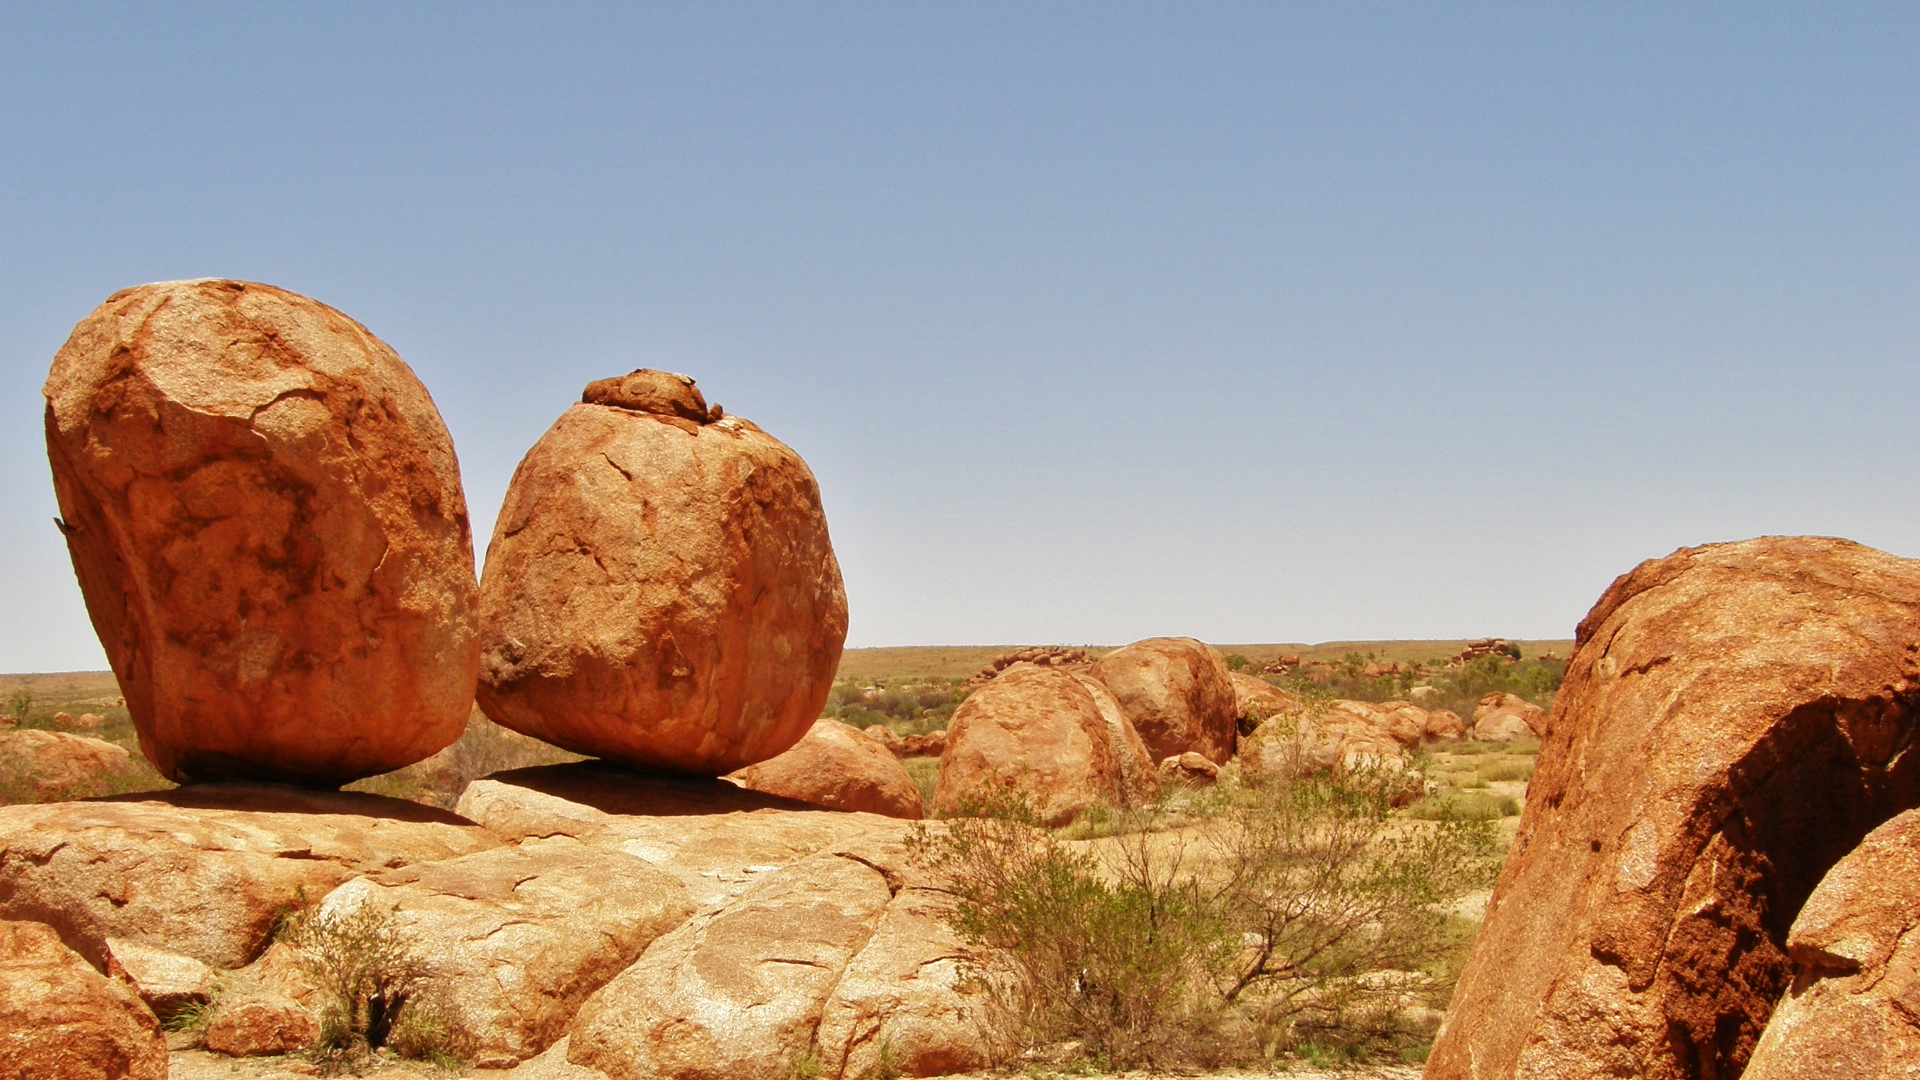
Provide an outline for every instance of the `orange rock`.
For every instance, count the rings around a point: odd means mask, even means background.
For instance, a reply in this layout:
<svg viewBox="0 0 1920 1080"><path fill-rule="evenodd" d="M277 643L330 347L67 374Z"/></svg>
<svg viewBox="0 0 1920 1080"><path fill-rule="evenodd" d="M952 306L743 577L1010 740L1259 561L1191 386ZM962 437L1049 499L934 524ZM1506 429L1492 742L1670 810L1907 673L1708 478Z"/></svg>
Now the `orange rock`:
<svg viewBox="0 0 1920 1080"><path fill-rule="evenodd" d="M1920 1029L1913 1017L1915 1001L1920 1000L1920 943L1913 932L1920 922L1920 810L1908 810L1879 827L1829 871L1802 907L1786 939L1794 971L1791 987L1775 1009L1742 1075L1743 1080L1798 1080L1805 1077L1844 1077L1873 1080L1920 1075Z"/></svg>
<svg viewBox="0 0 1920 1080"><path fill-rule="evenodd" d="M124 748L97 738L36 729L0 731L0 777L15 783L30 784L40 798L96 794L100 781L135 772L135 764L130 753Z"/></svg>
<svg viewBox="0 0 1920 1080"><path fill-rule="evenodd" d="M1547 711L1511 693L1495 692L1483 696L1475 708L1472 730L1474 740L1486 742L1506 742L1521 738L1543 737L1547 716Z"/></svg>
<svg viewBox="0 0 1920 1080"><path fill-rule="evenodd" d="M107 974L130 985L158 1018L168 1019L189 1007L208 1003L213 992L215 976L212 969L196 959L126 939L108 938L106 944Z"/></svg>
<svg viewBox="0 0 1920 1080"><path fill-rule="evenodd" d="M1425 737L1428 718L1427 711L1404 701L1390 701L1381 703L1373 708L1387 734L1402 746L1410 750L1418 749Z"/></svg>
<svg viewBox="0 0 1920 1080"><path fill-rule="evenodd" d="M1237 729L1240 735L1250 734L1267 718L1287 711L1300 704L1299 699L1264 679L1237 672L1229 672L1230 683L1234 692Z"/></svg>
<svg viewBox="0 0 1920 1080"><path fill-rule="evenodd" d="M1461 717L1449 710L1437 709L1428 713L1424 733L1426 739L1430 741L1457 740L1465 737L1466 727Z"/></svg>
<svg viewBox="0 0 1920 1080"><path fill-rule="evenodd" d="M169 1069L168 1051L156 1017L126 984L103 976L63 943L52 928L33 922L0 921L0 1075L10 1080L166 1080Z"/></svg>
<svg viewBox="0 0 1920 1080"><path fill-rule="evenodd" d="M511 483L487 556L481 606L485 648L479 704L496 722L571 750L637 766L717 775L777 756L804 737L826 700L846 632L846 603L815 480L795 452L740 417L696 420L705 403L686 377L645 371L591 385L584 401L565 412L523 459Z"/></svg>
<svg viewBox="0 0 1920 1080"><path fill-rule="evenodd" d="M1786 931L1821 877L1873 827L1920 799L1920 763L1908 752L1920 687L1920 564L1838 539L1773 537L1688 549L1643 564L1612 584L1583 622L1529 790L1526 811L1426 1069L1427 1080L1737 1077L1791 976Z"/></svg>
<svg viewBox="0 0 1920 1080"><path fill-rule="evenodd" d="M282 1054L302 1049L320 1036L320 1024L310 1011L290 999L267 993L254 993L231 1000L222 999L204 1034L203 1043L208 1050L233 1056L254 1056Z"/></svg>
<svg viewBox="0 0 1920 1080"><path fill-rule="evenodd" d="M1240 741L1239 757L1244 771L1250 778L1276 780L1340 771L1376 770L1406 777L1410 784L1417 776L1402 744L1390 735L1385 714L1368 702L1334 701L1323 707L1301 706L1264 721L1252 735Z"/></svg>
<svg viewBox="0 0 1920 1080"><path fill-rule="evenodd" d="M1086 674L1055 668L1015 665L971 694L952 716L932 804L938 817L961 813L1011 792L1021 792L1048 825L1064 824L1094 805L1129 809L1150 798L1159 782L1146 748L1104 685Z"/></svg>
<svg viewBox="0 0 1920 1080"><path fill-rule="evenodd" d="M729 774L742 787L833 809L863 811L918 821L924 814L919 790L893 753L885 746L856 729L833 719L820 719L797 745L776 757Z"/></svg>
<svg viewBox="0 0 1920 1080"><path fill-rule="evenodd" d="M1190 751L1201 753L1217 764L1225 764L1235 752L1237 700L1229 671L1217 650L1191 638L1152 638L1122 648L1097 661L1091 673L1111 690L1155 761Z"/></svg>
<svg viewBox="0 0 1920 1080"><path fill-rule="evenodd" d="M1163 783L1171 783L1189 787L1200 787L1211 786L1218 778L1220 768L1202 755L1190 751L1184 754L1163 759L1157 767Z"/></svg>
<svg viewBox="0 0 1920 1080"><path fill-rule="evenodd" d="M178 781L243 775L331 785L418 762L458 738L469 711L478 662L471 539L453 446L428 393L396 354L359 324L324 304L269 286L220 279L144 285L116 293L80 323L55 357L45 386L47 443L67 543L92 620L120 684L144 751L163 775Z"/></svg>

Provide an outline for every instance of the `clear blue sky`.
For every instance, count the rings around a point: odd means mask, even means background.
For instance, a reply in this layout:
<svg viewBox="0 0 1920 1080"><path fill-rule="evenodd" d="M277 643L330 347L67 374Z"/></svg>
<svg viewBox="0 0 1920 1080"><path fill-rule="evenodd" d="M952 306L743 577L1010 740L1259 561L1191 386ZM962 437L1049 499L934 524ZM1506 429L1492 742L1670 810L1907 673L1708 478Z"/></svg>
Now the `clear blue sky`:
<svg viewBox="0 0 1920 1080"><path fill-rule="evenodd" d="M590 379L645 365L677 369L802 452L820 478L852 605L851 644L1117 642L1164 632L1228 641L1567 634L1612 576L1677 546L1781 531L1836 534L1920 556L1920 424L1920 9L1910 5L953 4L947 5L0 5L0 30L0 671L103 667L58 535L41 434L39 382L71 325L114 289L151 280L224 275L284 285L344 309L394 345L430 387L454 435L482 543L516 460Z"/></svg>

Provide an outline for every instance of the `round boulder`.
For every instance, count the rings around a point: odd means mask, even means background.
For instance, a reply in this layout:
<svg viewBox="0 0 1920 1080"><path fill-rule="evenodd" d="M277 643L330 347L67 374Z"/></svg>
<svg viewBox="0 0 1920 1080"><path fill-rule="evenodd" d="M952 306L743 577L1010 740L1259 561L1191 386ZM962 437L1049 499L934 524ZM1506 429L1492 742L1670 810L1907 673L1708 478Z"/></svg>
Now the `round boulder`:
<svg viewBox="0 0 1920 1080"><path fill-rule="evenodd" d="M244 776L331 785L409 765L452 743L462 733L479 667L472 543L453 445L428 392L392 349L350 318L322 303L269 286L224 279L145 285L116 293L80 322L55 357L45 386L47 443L63 530L90 616L125 696L143 750L162 774L177 781Z"/></svg>
<svg viewBox="0 0 1920 1080"><path fill-rule="evenodd" d="M1110 690L1155 761L1193 751L1218 764L1224 764L1235 754L1238 705L1233 680L1219 652L1192 638L1153 638L1131 644L1106 656L1094 665L1091 673Z"/></svg>
<svg viewBox="0 0 1920 1080"><path fill-rule="evenodd" d="M1156 794L1160 781L1145 747L1105 686L1084 673L1021 664L1010 668L969 696L951 718L932 804L938 817L982 810L1009 796L1027 801L1047 826L1064 825L1090 807L1134 808Z"/></svg>
<svg viewBox="0 0 1920 1080"><path fill-rule="evenodd" d="M747 789L834 809L868 812L917 821L924 815L919 789L893 752L876 738L834 719L819 719L797 745L776 757L732 773L729 778Z"/></svg>
<svg viewBox="0 0 1920 1080"><path fill-rule="evenodd" d="M495 722L562 747L634 766L717 776L774 757L796 744L818 718L840 656L847 626L846 601L815 479L798 454L751 423L707 406L691 378L644 370L591 384L530 450L513 476L488 552L481 589L483 660L478 702Z"/></svg>

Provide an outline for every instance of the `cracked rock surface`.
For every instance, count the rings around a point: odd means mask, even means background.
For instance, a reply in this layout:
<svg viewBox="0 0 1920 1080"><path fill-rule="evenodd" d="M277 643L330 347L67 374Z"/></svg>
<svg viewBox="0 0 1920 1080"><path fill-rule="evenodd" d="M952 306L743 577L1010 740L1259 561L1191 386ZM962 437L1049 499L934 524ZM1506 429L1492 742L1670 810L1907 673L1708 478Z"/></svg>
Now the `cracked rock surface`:
<svg viewBox="0 0 1920 1080"><path fill-rule="evenodd" d="M846 601L815 479L797 453L746 420L710 409L687 377L646 370L592 384L527 453L514 474L490 543L481 590L483 663L478 703L498 723L573 751L636 766L716 776L774 757L797 743L820 715L848 628Z"/></svg>
<svg viewBox="0 0 1920 1080"><path fill-rule="evenodd" d="M1643 564L1614 582L1578 627L1578 643L1550 719L1522 821L1427 1067L1427 1078L1720 1078L1738 1076L1792 977L1788 931L1821 878L1876 826L1920 802L1920 757L1911 752L1920 687L1920 564L1840 539L1769 537L1687 549Z"/></svg>
<svg viewBox="0 0 1920 1080"><path fill-rule="evenodd" d="M463 730L479 665L471 534L452 443L427 390L391 348L346 315L311 299L263 284L209 279L145 285L115 293L78 324L56 355L45 385L47 443L63 528L89 613L119 682L145 752L162 774L177 781L246 777L335 784L411 765L454 741Z"/></svg>

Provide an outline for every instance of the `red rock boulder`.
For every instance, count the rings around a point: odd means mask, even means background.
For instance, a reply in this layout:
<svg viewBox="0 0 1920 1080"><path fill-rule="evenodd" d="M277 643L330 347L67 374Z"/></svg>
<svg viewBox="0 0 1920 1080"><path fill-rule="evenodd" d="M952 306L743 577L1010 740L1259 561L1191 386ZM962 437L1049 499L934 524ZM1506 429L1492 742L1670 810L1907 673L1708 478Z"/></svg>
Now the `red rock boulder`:
<svg viewBox="0 0 1920 1080"><path fill-rule="evenodd" d="M17 789L30 788L38 800L88 797L111 787L115 781L133 776L140 768L126 748L97 738L37 729L0 731L0 783Z"/></svg>
<svg viewBox="0 0 1920 1080"><path fill-rule="evenodd" d="M1547 711L1511 693L1493 692L1482 697L1474 710L1472 733L1474 740L1484 742L1509 742L1517 739L1542 737L1545 730Z"/></svg>
<svg viewBox="0 0 1920 1080"><path fill-rule="evenodd" d="M595 382L526 455L513 477L489 548L481 593L485 664L477 701L495 722L570 750L636 766L718 775L774 757L799 742L821 713L848 626L845 597L814 478L796 453L743 418L719 415L686 377L640 370L625 378Z"/></svg>
<svg viewBox="0 0 1920 1080"><path fill-rule="evenodd" d="M151 284L116 293L79 324L57 354L45 386L47 443L64 532L88 610L123 691L144 752L165 776L179 781L241 776L330 785L411 765L458 739L470 708L478 661L471 535L452 443L427 391L394 351L349 317L321 303L269 286L222 279Z"/></svg>
<svg viewBox="0 0 1920 1080"><path fill-rule="evenodd" d="M1238 732L1242 735L1250 734L1267 718L1287 711L1300 704L1299 699L1264 679L1237 672L1228 672L1235 699L1235 712Z"/></svg>
<svg viewBox="0 0 1920 1080"><path fill-rule="evenodd" d="M1217 764L1225 764L1235 752L1238 704L1231 675L1219 652L1191 638L1152 638L1118 649L1094 664L1092 674L1109 689L1155 761L1191 751L1202 754Z"/></svg>
<svg viewBox="0 0 1920 1080"><path fill-rule="evenodd" d="M1438 709L1428 712L1423 737L1428 741L1447 741L1463 739L1466 734L1466 726L1461 717L1450 710Z"/></svg>
<svg viewBox="0 0 1920 1080"><path fill-rule="evenodd" d="M1800 911L1786 939L1793 970L1791 988L1777 1005L1742 1075L1743 1080L1796 1080L1807 1077L1848 1077L1857 1080L1883 1080L1920 1075L1920 1020L1914 1015L1920 1002L1920 941L1913 932L1920 923L1920 811L1909 810L1879 827L1827 873Z"/></svg>
<svg viewBox="0 0 1920 1080"><path fill-rule="evenodd" d="M1093 805L1129 809L1151 798L1158 786L1157 773L1146 748L1105 686L1084 673L1017 664L974 692L956 711L950 723L932 806L937 817L963 813L1011 794L1026 798L1047 825L1063 825Z"/></svg>
<svg viewBox="0 0 1920 1080"><path fill-rule="evenodd" d="M924 814L919 789L891 750L863 732L833 719L820 719L794 747L773 758L733 773L728 777L745 788L827 808L868 812L918 821Z"/></svg>
<svg viewBox="0 0 1920 1080"><path fill-rule="evenodd" d="M128 985L105 977L64 944L51 928L35 922L0 921L0 1079L24 1080L167 1080L169 1055L158 1020Z"/></svg>
<svg viewBox="0 0 1920 1080"><path fill-rule="evenodd" d="M1427 1066L1426 1078L1722 1078L1738 1076L1793 975L1787 932L1818 881L1877 824L1920 801L1920 759L1908 751L1920 698L1920 564L1838 539L1772 537L1689 549L1643 564L1614 583L1578 627L1577 647L1551 717L1520 827Z"/></svg>

